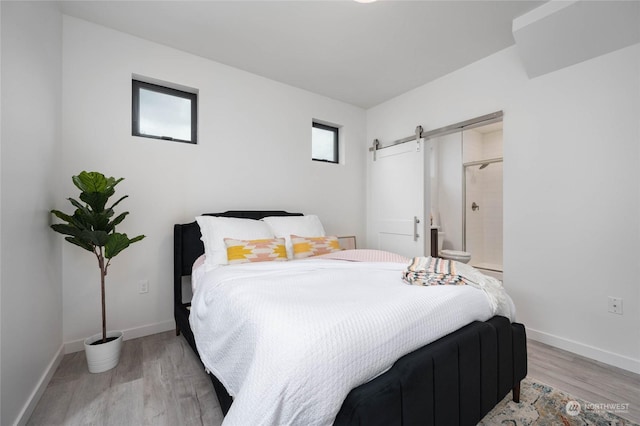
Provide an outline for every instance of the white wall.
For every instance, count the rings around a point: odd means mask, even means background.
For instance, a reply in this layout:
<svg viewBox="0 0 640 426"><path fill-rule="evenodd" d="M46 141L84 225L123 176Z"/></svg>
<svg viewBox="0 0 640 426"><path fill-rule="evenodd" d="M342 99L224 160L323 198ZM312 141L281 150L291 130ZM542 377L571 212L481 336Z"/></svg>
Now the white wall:
<svg viewBox="0 0 640 426"><path fill-rule="evenodd" d="M640 104L640 45L636 45L530 80L524 71L514 46L373 108L367 111L367 140L404 137L418 124L429 130L499 110L504 110L504 283L518 308L518 319L525 324L531 337L640 373L640 337L637 331L640 324L640 213L639 128ZM624 298L624 316L607 313L607 295Z"/></svg>
<svg viewBox="0 0 640 426"><path fill-rule="evenodd" d="M7 425L26 421L35 403L62 356L62 307L61 242L57 235L49 229L50 217L49 211L58 197L56 164L59 159L60 140L61 64L62 17L55 4L35 2L2 2L1 71L2 94L1 107L1 203L2 207L0 248L1 258L1 380L0 390L2 409L0 424Z"/></svg>
<svg viewBox="0 0 640 426"><path fill-rule="evenodd" d="M144 233L148 237L114 259L107 280L107 328L129 330L129 337L173 327L172 298L173 224L192 221L197 214L232 209L281 209L318 214L329 234L357 235L359 241L364 241L365 189L365 110L263 78L208 60L70 17L65 16L63 43L63 160L60 165L63 193L70 196L76 194L69 177L83 170L96 170L115 177L125 177L116 194L129 194L129 198L117 207L131 212L119 229L130 234ZM199 144L193 145L131 136L131 77L133 73L199 89ZM80 249L67 244L63 250L64 298L64 342L76 342L100 330L99 277L95 259ZM312 118L342 125L343 138L342 165L311 162L311 130ZM149 279L149 294L138 295L137 280ZM70 209L61 200L56 207ZM68 350L79 348L77 344L70 344Z"/></svg>
<svg viewBox="0 0 640 426"><path fill-rule="evenodd" d="M483 141L482 145L483 149L483 158L486 159L498 158L503 156L503 133L501 129L500 130L484 133L482 136Z"/></svg>

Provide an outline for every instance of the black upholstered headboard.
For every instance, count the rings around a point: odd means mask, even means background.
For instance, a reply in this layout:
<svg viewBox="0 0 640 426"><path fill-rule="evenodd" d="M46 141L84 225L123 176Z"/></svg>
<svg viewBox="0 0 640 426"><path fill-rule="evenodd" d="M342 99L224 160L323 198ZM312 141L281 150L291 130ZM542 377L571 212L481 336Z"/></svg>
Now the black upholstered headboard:
<svg viewBox="0 0 640 426"><path fill-rule="evenodd" d="M174 224L174 304L182 304L182 277L191 275L192 266L196 259L204 253L204 246L201 237L200 229L196 221L185 224ZM291 213L284 211L228 211L221 213L206 213L205 215L224 217L245 218L258 220L270 216L302 216L302 213Z"/></svg>

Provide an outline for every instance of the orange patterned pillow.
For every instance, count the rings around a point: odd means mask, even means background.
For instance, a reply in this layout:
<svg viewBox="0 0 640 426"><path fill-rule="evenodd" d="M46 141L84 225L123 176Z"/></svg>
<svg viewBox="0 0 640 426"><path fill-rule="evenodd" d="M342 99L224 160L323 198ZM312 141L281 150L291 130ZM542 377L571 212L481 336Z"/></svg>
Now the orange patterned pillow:
<svg viewBox="0 0 640 426"><path fill-rule="evenodd" d="M275 261L287 261L287 256L284 238L248 240L238 240L230 238L225 238L224 241L227 249L228 264L239 264L252 262Z"/></svg>
<svg viewBox="0 0 640 426"><path fill-rule="evenodd" d="M293 247L293 251L294 259L298 259L341 251L341 250L337 236L315 237L302 237L295 235L291 235L291 239Z"/></svg>

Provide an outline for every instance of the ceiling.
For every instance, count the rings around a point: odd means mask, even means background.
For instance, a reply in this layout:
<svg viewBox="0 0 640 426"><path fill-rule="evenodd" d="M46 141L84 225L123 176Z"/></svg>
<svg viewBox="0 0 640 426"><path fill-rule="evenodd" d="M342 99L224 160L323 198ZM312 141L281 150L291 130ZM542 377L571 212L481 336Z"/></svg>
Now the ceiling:
<svg viewBox="0 0 640 426"><path fill-rule="evenodd" d="M543 1L506 0L490 1L381 1L363 4L348 0L320 1L192 1L176 0L172 1L60 1L63 13L191 53L284 83L364 108L368 108L429 82L514 44L512 29L513 19L540 5Z"/></svg>

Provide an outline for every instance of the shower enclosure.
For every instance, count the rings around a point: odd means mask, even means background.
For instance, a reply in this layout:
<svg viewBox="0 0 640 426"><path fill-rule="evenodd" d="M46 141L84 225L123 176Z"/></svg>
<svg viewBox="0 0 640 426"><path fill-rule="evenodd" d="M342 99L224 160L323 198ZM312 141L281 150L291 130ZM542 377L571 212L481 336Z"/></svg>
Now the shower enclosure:
<svg viewBox="0 0 640 426"><path fill-rule="evenodd" d="M503 169L502 146L502 122L491 125L464 132L463 137L463 250L471 253L470 264L475 267L490 271L503 272Z"/></svg>
<svg viewBox="0 0 640 426"><path fill-rule="evenodd" d="M503 207L502 186L503 166L502 159L495 159L481 163L468 163L464 165L465 183L464 234L464 250L472 254L470 264L475 267L494 271L502 272L503 238Z"/></svg>

